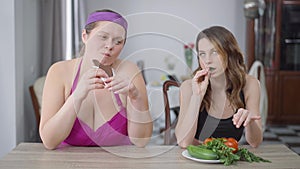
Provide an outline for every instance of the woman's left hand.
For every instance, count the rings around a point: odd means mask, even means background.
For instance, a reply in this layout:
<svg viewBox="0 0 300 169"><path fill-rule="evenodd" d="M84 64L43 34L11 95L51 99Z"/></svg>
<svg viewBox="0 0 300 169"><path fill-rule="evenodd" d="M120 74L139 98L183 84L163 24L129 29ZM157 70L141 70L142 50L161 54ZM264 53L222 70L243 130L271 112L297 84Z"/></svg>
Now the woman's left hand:
<svg viewBox="0 0 300 169"><path fill-rule="evenodd" d="M248 124L249 124L255 120L257 120L261 119L261 116L255 114L250 112L250 111L246 109L240 108L237 113L235 113L232 120L234 125L238 128L243 124L245 128Z"/></svg>
<svg viewBox="0 0 300 169"><path fill-rule="evenodd" d="M138 90L134 84L132 80L131 81L128 77L122 76L124 77L118 76L113 76L115 77L110 77L105 80L106 85L105 86L108 90L118 94L123 94L130 97L130 98L134 99L138 94Z"/></svg>

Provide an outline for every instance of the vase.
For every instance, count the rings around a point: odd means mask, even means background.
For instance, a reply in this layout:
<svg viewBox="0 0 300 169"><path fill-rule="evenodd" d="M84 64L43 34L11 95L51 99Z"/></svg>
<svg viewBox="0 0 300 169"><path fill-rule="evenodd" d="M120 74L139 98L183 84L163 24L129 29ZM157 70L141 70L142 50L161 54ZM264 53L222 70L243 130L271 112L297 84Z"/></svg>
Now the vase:
<svg viewBox="0 0 300 169"><path fill-rule="evenodd" d="M185 60L188 67L188 68L192 69L193 61L193 52L191 48L187 48L186 50L185 48Z"/></svg>

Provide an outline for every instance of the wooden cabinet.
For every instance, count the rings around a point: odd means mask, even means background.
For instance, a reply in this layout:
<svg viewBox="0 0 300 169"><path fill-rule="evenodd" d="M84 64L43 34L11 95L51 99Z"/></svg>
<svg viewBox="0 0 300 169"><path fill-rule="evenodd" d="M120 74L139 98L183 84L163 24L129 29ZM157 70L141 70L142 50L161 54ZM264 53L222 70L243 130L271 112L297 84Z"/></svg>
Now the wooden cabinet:
<svg viewBox="0 0 300 169"><path fill-rule="evenodd" d="M279 83L278 81L279 96L278 100L280 104L277 105L281 105L277 108L279 109L278 116L282 118L280 118L275 120L273 120L278 122L279 123L286 123L288 122L289 124L294 123L300 123L300 88L299 90L300 84L300 72L296 71L297 72L285 71L280 71L279 74Z"/></svg>
<svg viewBox="0 0 300 169"><path fill-rule="evenodd" d="M300 124L300 88L299 90L300 84L300 72L296 71L266 71L266 80L268 96L269 100L268 115L268 120L267 120L269 124Z"/></svg>
<svg viewBox="0 0 300 169"><path fill-rule="evenodd" d="M266 4L266 8L263 16L251 21L248 20L247 25L248 28L253 27L254 37L255 35L254 42L248 42L247 51L254 49L254 55L248 55L249 59L247 60L259 60L263 62L265 67L266 84L269 102L268 109L268 115L267 124L300 124L300 0L265 0ZM255 46L251 46L252 43Z"/></svg>

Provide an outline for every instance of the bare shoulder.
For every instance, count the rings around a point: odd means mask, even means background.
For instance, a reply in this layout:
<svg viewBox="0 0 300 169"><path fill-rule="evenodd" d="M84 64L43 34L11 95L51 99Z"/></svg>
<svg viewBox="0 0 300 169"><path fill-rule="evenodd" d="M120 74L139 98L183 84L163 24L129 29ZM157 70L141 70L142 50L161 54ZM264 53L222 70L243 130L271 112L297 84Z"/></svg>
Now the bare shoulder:
<svg viewBox="0 0 300 169"><path fill-rule="evenodd" d="M191 96L192 90L192 79L187 79L189 80L186 80L183 82L182 83L180 86L180 92L183 94L190 94Z"/></svg>
<svg viewBox="0 0 300 169"><path fill-rule="evenodd" d="M127 74L135 74L135 73L140 71L137 65L134 63L128 60L124 60L118 59L116 62L116 66L115 68L117 72L123 72Z"/></svg>
<svg viewBox="0 0 300 169"><path fill-rule="evenodd" d="M65 73L69 71L69 70L74 68L75 61L78 59L75 59L71 60L59 61L51 65L51 66L48 71L49 74L49 72L54 73Z"/></svg>
<svg viewBox="0 0 300 169"><path fill-rule="evenodd" d="M190 79L186 80L185 81L181 83L180 88L185 89L186 88L190 88L192 84L192 80Z"/></svg>
<svg viewBox="0 0 300 169"><path fill-rule="evenodd" d="M80 61L80 59L78 58L76 59L68 60L64 61L60 61L53 64L49 69L47 75L47 79L50 79L56 81L56 82L67 83L70 81L72 81L73 76L76 65L78 65Z"/></svg>

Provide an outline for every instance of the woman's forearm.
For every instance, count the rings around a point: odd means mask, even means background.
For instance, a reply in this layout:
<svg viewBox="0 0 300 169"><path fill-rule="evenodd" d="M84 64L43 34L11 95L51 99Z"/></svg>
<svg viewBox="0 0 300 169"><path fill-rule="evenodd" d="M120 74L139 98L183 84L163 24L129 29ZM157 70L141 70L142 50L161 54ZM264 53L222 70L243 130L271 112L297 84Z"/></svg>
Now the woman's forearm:
<svg viewBox="0 0 300 169"><path fill-rule="evenodd" d="M177 140L178 145L184 148L193 143L195 134L197 129L197 124L200 106L201 101L201 97L197 95L192 95L192 96L188 105L186 108L183 105L182 107L179 114L179 119L175 129L175 133Z"/></svg>
<svg viewBox="0 0 300 169"><path fill-rule="evenodd" d="M81 102L81 101L74 99L73 95L71 95L66 101L59 111L52 117L47 121L40 125L40 135L42 140L45 147L49 149L55 149L69 134L72 128L75 121L77 115L76 113L79 109Z"/></svg>
<svg viewBox="0 0 300 169"><path fill-rule="evenodd" d="M246 139L250 146L254 147L258 147L261 143L263 140L262 128L260 126L262 125L259 125L259 121L253 121L253 122L249 124L249 125L245 127L245 135Z"/></svg>
<svg viewBox="0 0 300 169"><path fill-rule="evenodd" d="M138 145L136 146L142 147L146 145L149 141L150 140L152 135L153 125L152 118L150 114L146 95L141 95L139 94L132 98L129 97L128 102L127 110L128 126L128 130L129 136L133 144Z"/></svg>
<svg viewBox="0 0 300 169"><path fill-rule="evenodd" d="M139 147L143 147L150 141L152 134L153 126L152 119L150 115L149 110L148 112L138 113L141 115L138 115L144 120L136 120L138 121L129 120L128 125L128 132L130 139L132 143ZM134 116L135 113L131 112L132 115ZM143 117L140 116L145 116ZM137 119L139 118L134 118Z"/></svg>

